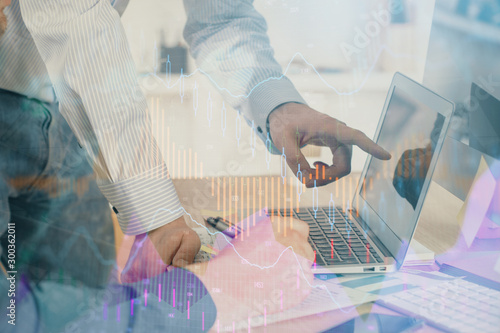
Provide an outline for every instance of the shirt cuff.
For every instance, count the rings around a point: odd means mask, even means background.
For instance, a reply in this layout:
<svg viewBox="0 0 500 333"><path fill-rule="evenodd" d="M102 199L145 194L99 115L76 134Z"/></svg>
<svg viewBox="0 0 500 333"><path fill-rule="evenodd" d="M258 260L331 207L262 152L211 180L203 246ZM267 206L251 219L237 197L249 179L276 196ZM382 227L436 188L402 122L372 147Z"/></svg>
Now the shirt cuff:
<svg viewBox="0 0 500 333"><path fill-rule="evenodd" d="M257 134L266 144L266 148L273 154L281 154L282 152L276 148L269 133L268 118L271 112L279 106L283 104L292 102L302 104L307 104L298 92L291 81L284 76L279 79L271 79L260 84L254 88L249 97L249 101L248 105L250 114L254 121Z"/></svg>
<svg viewBox="0 0 500 333"><path fill-rule="evenodd" d="M98 183L99 188L103 194L111 204L117 216L119 224L125 235L136 235L148 232L166 224L184 215L184 210L181 205L174 186L169 176L165 165L161 165L146 172L125 180L114 183Z"/></svg>

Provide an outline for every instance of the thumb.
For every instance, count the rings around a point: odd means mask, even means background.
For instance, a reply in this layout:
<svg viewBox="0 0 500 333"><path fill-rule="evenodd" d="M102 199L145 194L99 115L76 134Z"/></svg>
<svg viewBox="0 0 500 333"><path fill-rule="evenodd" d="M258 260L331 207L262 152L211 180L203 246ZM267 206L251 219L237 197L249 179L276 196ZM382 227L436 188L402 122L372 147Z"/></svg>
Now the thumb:
<svg viewBox="0 0 500 333"><path fill-rule="evenodd" d="M187 231L183 233L180 245L172 260L172 265L178 267L184 267L189 264L193 263L194 259L200 248L201 244L200 240L196 233Z"/></svg>
<svg viewBox="0 0 500 333"><path fill-rule="evenodd" d="M286 159L287 164L296 177L300 178L299 180L306 183L310 180L310 175L314 175L314 169L312 169L310 165L300 149L300 147L296 141L292 138L286 141L289 143L282 148Z"/></svg>

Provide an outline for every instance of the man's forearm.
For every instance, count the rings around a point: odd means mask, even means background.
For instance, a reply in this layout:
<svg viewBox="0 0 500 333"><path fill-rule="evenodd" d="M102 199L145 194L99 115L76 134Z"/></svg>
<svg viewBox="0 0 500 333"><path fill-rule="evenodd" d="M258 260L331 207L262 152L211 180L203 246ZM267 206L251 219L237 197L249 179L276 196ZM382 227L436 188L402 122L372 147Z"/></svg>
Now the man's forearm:
<svg viewBox="0 0 500 333"><path fill-rule="evenodd" d="M289 102L306 103L292 84L283 74L281 67L274 58L274 52L267 35L267 26L265 20L253 7L253 1L237 0L207 0L203 1L189 0L183 0L188 18L184 34L186 40L190 46L190 50L198 65L212 80L219 89L227 102L235 109L241 111L248 123L252 125L257 135L265 142L267 138L267 119L270 112L280 105Z"/></svg>
<svg viewBox="0 0 500 333"><path fill-rule="evenodd" d="M138 86L135 67L119 16L109 1L86 0L41 2L37 0L20 0L23 18L44 61L60 103L59 108L81 144L86 150L97 175L99 188L114 208L123 232L132 235L143 233L176 219L183 214L175 189L168 176L168 172L151 129L151 120L148 115L146 99Z"/></svg>

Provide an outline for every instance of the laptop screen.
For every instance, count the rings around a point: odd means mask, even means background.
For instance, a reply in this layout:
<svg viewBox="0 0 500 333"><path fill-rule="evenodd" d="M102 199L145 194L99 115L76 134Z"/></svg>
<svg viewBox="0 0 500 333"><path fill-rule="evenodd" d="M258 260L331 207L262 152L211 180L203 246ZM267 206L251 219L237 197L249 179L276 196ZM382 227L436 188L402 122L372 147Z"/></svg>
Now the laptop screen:
<svg viewBox="0 0 500 333"><path fill-rule="evenodd" d="M396 85L391 98L379 134L377 143L392 154L392 160L384 161L372 158L366 170L365 176L361 183L359 195L363 198L365 202L383 223L376 226L378 233L392 232L400 242L400 247L408 244L411 238L417 222L414 215L428 169L443 127L445 117L428 106L418 101ZM365 207L358 207L364 221L369 223L363 216ZM388 248L394 249L398 245L392 244Z"/></svg>

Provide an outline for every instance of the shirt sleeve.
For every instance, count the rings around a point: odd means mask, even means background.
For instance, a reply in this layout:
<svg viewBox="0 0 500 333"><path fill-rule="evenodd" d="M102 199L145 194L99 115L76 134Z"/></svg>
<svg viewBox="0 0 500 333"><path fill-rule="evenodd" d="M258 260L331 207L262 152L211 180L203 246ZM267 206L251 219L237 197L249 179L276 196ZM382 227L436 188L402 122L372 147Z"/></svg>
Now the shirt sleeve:
<svg viewBox="0 0 500 333"><path fill-rule="evenodd" d="M242 112L247 122L254 125L257 134L265 143L268 137L267 119L272 110L284 103L291 102L306 104L289 79L283 75L282 68L274 58L274 52L271 46L266 32L267 28L265 20L253 7L253 0L184 0L184 4L187 14L187 22L184 32L184 37L189 45L190 50L202 72L210 76L211 80L221 92L228 103L234 108ZM268 148L272 153L279 153L272 143Z"/></svg>
<svg viewBox="0 0 500 333"><path fill-rule="evenodd" d="M67 121L80 143L87 151L89 160L95 171L99 188L114 208L120 225L124 233L132 235L143 233L170 222L183 215L183 211L158 146L152 134L150 117L148 113L146 100L137 83L135 67L118 13L111 5L109 0L46 0L20 0L21 12L26 25L46 66L58 98L60 111Z"/></svg>

